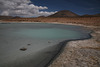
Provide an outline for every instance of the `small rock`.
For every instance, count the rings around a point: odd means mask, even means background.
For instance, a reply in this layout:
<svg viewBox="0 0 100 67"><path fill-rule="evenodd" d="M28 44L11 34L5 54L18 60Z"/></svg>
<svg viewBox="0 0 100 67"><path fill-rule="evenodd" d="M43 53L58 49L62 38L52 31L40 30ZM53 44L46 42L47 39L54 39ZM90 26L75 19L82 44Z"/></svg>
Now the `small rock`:
<svg viewBox="0 0 100 67"><path fill-rule="evenodd" d="M24 51L28 49L24 47L19 49L22 51Z"/></svg>
<svg viewBox="0 0 100 67"><path fill-rule="evenodd" d="M48 43L51 43L49 40Z"/></svg>
<svg viewBox="0 0 100 67"><path fill-rule="evenodd" d="M30 45L32 44L28 44L26 45Z"/></svg>

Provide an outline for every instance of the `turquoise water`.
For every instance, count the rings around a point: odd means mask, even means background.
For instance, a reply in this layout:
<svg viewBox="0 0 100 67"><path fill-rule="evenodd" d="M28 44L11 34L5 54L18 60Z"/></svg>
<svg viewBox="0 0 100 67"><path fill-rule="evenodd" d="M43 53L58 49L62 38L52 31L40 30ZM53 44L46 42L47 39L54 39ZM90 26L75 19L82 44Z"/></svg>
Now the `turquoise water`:
<svg viewBox="0 0 100 67"><path fill-rule="evenodd" d="M67 30L54 28L49 29L51 28L46 29L42 28L44 29L24 29L14 32L14 35L22 36L29 37L37 39L65 39L68 38L66 39L71 38L79 37L81 34L78 32L70 30Z"/></svg>
<svg viewBox="0 0 100 67"><path fill-rule="evenodd" d="M53 57L56 55L62 45L65 45L63 44L58 44L61 43L63 41L68 40L79 39L83 39L88 38L90 37L89 32L90 34L90 31L85 29L85 28L78 26L67 25L55 24L36 23L14 23L10 24L0 24L0 67L45 67L45 66L51 59ZM25 51L21 51L20 48L24 48L23 47L28 49ZM31 45L28 45L29 44Z"/></svg>

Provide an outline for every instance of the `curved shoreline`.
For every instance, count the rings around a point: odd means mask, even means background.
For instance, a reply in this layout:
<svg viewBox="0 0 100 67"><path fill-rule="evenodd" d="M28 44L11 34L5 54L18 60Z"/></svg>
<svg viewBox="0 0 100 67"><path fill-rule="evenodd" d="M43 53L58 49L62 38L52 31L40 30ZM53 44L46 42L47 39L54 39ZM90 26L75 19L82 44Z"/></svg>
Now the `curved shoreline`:
<svg viewBox="0 0 100 67"><path fill-rule="evenodd" d="M91 34L90 32L91 38L80 40L76 40L67 42L65 48L64 46L64 50L51 64L47 67L79 67L77 66L81 67L85 66L84 67L86 66L87 67L95 67L93 66L98 67L100 66L100 60L99 55L100 57L100 51L97 50L100 50L100 40L97 39L100 37L100 27L97 27L93 26L95 27L88 26L84 26L89 28L93 30L92 31ZM89 57L85 54L84 55L84 50L86 53L91 53L92 51L93 55L93 56L90 54L89 55L93 57ZM80 58L77 57L77 55L80 55L76 52L80 52L83 56L80 56ZM97 31L94 29L97 28ZM74 56L75 52L76 54L75 56ZM87 59L88 62L85 61ZM98 35L96 35L97 32ZM96 51L97 53L98 54L95 53ZM71 56L72 56L74 57L70 57ZM95 65L94 63L95 60ZM91 62L92 63L88 63L90 62ZM82 50L83 52L81 52ZM82 59L83 61L81 61Z"/></svg>
<svg viewBox="0 0 100 67"><path fill-rule="evenodd" d="M47 67L51 65L55 59L57 59L59 56L63 51L68 42L80 40L84 40L92 38L91 34L92 32L91 30L91 33L88 33L89 37L85 38L76 39L66 40L59 43L58 45L62 45L59 49L55 56L52 58L51 59L48 64L47 63L45 67Z"/></svg>
<svg viewBox="0 0 100 67"><path fill-rule="evenodd" d="M53 60L50 61L50 63L49 63L44 67L48 67L50 64L50 67L52 67L52 66L51 62L52 63L58 58L59 58L59 55L61 55L63 49L64 50L65 50L66 44L67 43L72 41L85 40L92 38L91 34L93 31L89 34L91 36L89 38L81 39L69 40L63 42L64 45L61 47L60 48L60 49L57 54L58 55L54 56ZM76 24L77 25L78 27L78 24ZM70 25L69 23L68 25ZM54 24L54 23L53 22L53 24ZM57 22L57 24L58 24L58 23ZM65 25L66 25L66 24L65 23ZM79 26L80 26L81 25L79 25ZM62 42L61 41L61 43L62 43Z"/></svg>

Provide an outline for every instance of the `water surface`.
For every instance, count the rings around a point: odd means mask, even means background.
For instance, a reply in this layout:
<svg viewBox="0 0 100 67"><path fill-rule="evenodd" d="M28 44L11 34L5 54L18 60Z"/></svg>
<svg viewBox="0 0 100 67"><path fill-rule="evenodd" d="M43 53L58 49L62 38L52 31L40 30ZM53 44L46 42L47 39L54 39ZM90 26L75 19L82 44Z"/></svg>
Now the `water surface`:
<svg viewBox="0 0 100 67"><path fill-rule="evenodd" d="M60 48L63 44L58 44L61 43L61 42L66 40L83 39L88 38L91 36L89 35L90 31L85 29L85 28L78 26L67 25L57 24L53 24L37 23L13 23L11 24L0 24L0 67L45 67L46 63L47 65L53 56L54 57ZM23 51L20 50L20 48L27 48L27 50ZM29 44L31 45L28 45Z"/></svg>

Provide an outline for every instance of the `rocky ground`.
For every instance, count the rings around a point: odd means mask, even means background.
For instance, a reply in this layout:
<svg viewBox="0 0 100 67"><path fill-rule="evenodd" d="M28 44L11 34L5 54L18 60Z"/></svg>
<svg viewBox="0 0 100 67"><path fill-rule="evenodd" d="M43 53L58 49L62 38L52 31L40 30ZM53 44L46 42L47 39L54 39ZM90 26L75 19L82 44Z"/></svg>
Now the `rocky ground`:
<svg viewBox="0 0 100 67"><path fill-rule="evenodd" d="M53 62L49 67L100 67L100 27L90 27L92 26L88 27L89 29L93 30L93 33L90 35L94 36L90 39L84 40L72 41L68 42L64 49L64 50Z"/></svg>

